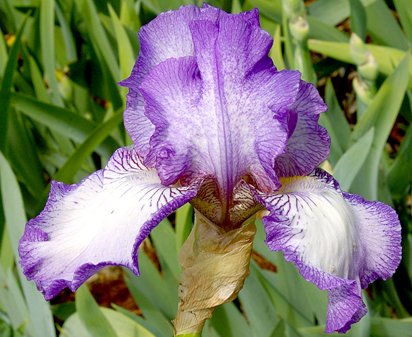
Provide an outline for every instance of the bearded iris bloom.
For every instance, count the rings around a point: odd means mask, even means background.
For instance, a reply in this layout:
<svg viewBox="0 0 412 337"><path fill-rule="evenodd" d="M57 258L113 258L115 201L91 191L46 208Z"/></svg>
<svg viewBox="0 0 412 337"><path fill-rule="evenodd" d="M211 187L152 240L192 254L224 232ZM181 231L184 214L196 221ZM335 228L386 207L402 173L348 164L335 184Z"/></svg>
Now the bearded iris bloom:
<svg viewBox="0 0 412 337"><path fill-rule="evenodd" d="M270 212L263 218L269 249L283 252L286 259L294 263L304 278L329 293L328 315L326 331L345 332L367 312L361 297L361 289L379 278L386 279L392 275L400 262L400 224L395 211L383 203L367 201L359 196L342 192L332 176L316 167L329 156L329 138L326 130L318 124L318 116L327 109L315 87L301 80L299 71L278 71L268 56L272 43L271 36L260 28L257 10L233 15L204 4L202 8L188 6L162 14L140 30L141 51L130 77L121 83L129 89L124 117L125 126L133 141L134 146L117 149L104 168L92 174L78 184L68 185L53 181L45 209L35 218L29 221L19 245L20 263L27 278L34 281L46 299L50 299L66 287L75 290L93 274L106 265L123 265L139 275L137 255L139 246L159 222L185 203L190 202L199 214L227 232L239 228L258 211L265 209Z"/></svg>

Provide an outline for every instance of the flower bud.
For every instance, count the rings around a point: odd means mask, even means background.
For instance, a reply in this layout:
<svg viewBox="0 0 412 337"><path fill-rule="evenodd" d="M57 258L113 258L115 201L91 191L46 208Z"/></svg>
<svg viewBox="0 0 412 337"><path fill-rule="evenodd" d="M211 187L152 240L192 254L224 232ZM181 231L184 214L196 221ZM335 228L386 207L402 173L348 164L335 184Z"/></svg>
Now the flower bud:
<svg viewBox="0 0 412 337"><path fill-rule="evenodd" d="M352 85L353 85L354 90L356 93L357 98L361 100L364 104L369 105L371 102L373 98L373 94L374 94L369 88L369 86L358 78L354 78Z"/></svg>
<svg viewBox="0 0 412 337"><path fill-rule="evenodd" d="M367 62L369 52L364 42L354 33L352 33L350 40L350 52L352 59L356 65L360 65L366 62Z"/></svg>
<svg viewBox="0 0 412 337"><path fill-rule="evenodd" d="M282 3L285 14L290 18L296 17L297 16L301 16L305 14L305 10L304 5L302 0L283 0Z"/></svg>
<svg viewBox="0 0 412 337"><path fill-rule="evenodd" d="M291 34L294 39L294 40L300 44L306 41L308 37L309 31L309 25L307 21L304 17L300 16L299 16L289 22L289 27Z"/></svg>
<svg viewBox="0 0 412 337"><path fill-rule="evenodd" d="M373 55L369 54L367 58L367 62L358 66L358 72L363 79L370 81L375 81L378 75L378 66L376 61Z"/></svg>

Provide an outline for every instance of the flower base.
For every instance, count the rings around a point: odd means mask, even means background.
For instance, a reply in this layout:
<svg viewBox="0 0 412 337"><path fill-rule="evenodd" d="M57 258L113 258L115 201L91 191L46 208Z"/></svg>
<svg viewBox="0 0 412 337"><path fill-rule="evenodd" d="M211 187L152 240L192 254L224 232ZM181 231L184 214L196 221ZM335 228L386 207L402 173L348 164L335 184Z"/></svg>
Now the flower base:
<svg viewBox="0 0 412 337"><path fill-rule="evenodd" d="M180 255L180 260L182 271L179 289L179 304L177 316L173 322L175 329L175 336L199 336L204 324L212 315L214 308L220 305L231 301L236 298L243 285L246 278L249 273L249 265L253 242L256 231L253 216L239 228L227 232L197 212L195 219L195 224L190 235L183 246Z"/></svg>

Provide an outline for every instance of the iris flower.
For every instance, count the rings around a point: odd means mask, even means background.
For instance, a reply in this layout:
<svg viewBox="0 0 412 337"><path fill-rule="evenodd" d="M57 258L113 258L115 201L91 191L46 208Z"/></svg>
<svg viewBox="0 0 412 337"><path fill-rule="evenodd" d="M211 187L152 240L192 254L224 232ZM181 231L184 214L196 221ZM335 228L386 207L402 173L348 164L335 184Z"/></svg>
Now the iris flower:
<svg viewBox="0 0 412 337"><path fill-rule="evenodd" d="M334 178L317 166L328 157L330 141L326 130L318 124L319 114L327 109L314 86L301 80L299 71L277 70L268 56L272 43L270 35L260 28L257 10L236 14L229 14L205 4L202 8L188 6L161 14L140 30L140 54L129 78L120 84L129 88L124 116L125 126L134 144L117 150L104 168L92 174L77 184L67 185L53 180L48 201L41 214L28 222L19 246L20 262L27 279L34 281L46 299L50 299L67 287L74 291L93 274L106 265L126 266L139 275L137 254L140 245L159 222L185 203L190 202L198 213L226 231L238 228L258 211L265 209L269 212L263 219L269 249L283 252L286 260L294 263L303 277L329 293L326 331L345 332L367 312L360 291L378 278L387 279L394 273L401 259L400 223L394 210L383 203L365 200L359 196L343 192Z"/></svg>

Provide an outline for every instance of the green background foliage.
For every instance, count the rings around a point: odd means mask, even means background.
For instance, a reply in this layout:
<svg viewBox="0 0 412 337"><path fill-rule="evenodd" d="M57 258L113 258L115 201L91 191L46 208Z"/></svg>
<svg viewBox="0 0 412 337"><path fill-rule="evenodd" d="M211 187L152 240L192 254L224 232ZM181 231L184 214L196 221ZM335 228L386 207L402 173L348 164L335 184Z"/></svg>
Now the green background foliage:
<svg viewBox="0 0 412 337"><path fill-rule="evenodd" d="M153 232L146 244L151 248L141 252L139 258L142 275L138 278L125 269L124 280L140 311L140 316L114 303L110 308L99 307L86 285L79 289L73 301L50 305L22 274L18 265L17 245L27 219L36 216L45 204L51 179L74 183L103 166L115 149L131 143L122 124L126 90L116 84L129 75L140 48L136 33L141 26L163 11L192 3L188 0L0 0L0 189L0 336L54 337L58 335L68 337L132 337L169 337L173 334L171 322L177 307L177 290L179 274L178 251L192 227L192 209L188 204L177 211L176 215L163 221ZM328 130L332 140L330 158L322 166L332 172L346 190L386 202L396 208L403 225L403 260L394 277L386 282L377 282L363 293L370 313L346 334L352 336L412 336L412 229L411 213L412 151L412 64L409 51L412 41L412 5L409 0L320 0L308 2L271 0L212 0L211 4L233 13L259 7L262 25L275 39L270 55L278 68L300 69L305 79L317 84L329 108L320 121ZM326 294L304 280L293 265L285 262L280 254L269 251L265 244L262 223L257 223L258 231L254 247L255 255L250 268L251 273L237 300L218 308L204 330L203 337L230 337L323 336L327 301ZM296 17L302 18L304 25L296 25Z"/></svg>

